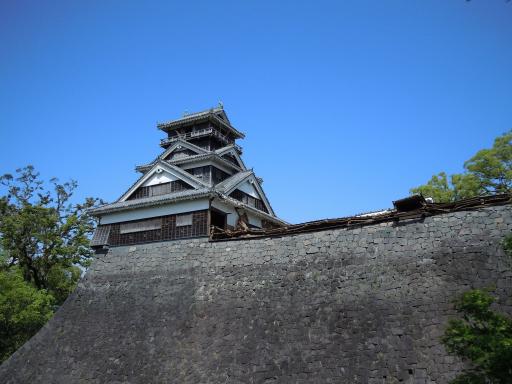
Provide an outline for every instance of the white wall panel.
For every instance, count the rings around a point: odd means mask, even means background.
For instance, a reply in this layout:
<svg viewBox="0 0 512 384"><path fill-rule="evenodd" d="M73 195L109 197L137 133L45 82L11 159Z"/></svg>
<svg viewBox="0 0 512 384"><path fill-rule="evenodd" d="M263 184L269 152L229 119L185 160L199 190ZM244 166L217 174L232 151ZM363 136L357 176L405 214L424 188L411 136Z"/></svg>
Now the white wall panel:
<svg viewBox="0 0 512 384"><path fill-rule="evenodd" d="M167 205L143 208L127 211L108 214L101 217L100 224L108 224L127 221L136 220L153 217L189 212L200 210L208 209L209 206L208 199L199 199L197 200L180 202Z"/></svg>

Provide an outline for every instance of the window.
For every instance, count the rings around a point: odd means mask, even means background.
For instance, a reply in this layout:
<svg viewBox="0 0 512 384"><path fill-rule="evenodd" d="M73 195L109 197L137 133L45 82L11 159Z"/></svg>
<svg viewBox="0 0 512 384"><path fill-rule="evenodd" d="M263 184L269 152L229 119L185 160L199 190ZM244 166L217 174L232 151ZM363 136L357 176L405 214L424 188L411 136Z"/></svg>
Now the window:
<svg viewBox="0 0 512 384"><path fill-rule="evenodd" d="M194 168L193 171L194 176L196 176L198 178L202 179L204 174L206 173L204 167L197 167L199 168Z"/></svg>
<svg viewBox="0 0 512 384"><path fill-rule="evenodd" d="M162 221L160 217L156 219L144 220L142 221L134 222L120 223L120 234L130 233L160 229Z"/></svg>
<svg viewBox="0 0 512 384"><path fill-rule="evenodd" d="M192 214L187 214L183 215L177 215L176 218L176 227L181 226L187 226L192 225Z"/></svg>

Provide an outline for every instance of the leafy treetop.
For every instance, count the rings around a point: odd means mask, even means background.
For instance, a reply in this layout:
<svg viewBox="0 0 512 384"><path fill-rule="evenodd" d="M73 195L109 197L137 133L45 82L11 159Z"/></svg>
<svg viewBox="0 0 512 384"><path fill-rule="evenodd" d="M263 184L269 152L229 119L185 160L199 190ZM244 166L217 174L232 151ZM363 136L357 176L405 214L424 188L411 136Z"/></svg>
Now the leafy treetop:
<svg viewBox="0 0 512 384"><path fill-rule="evenodd" d="M495 139L493 147L489 149L483 149L479 151L470 159L464 163L465 172L460 174L454 174L449 177L443 172L433 176L426 184L411 189L411 193L417 194L421 194L426 197L432 197L435 202L449 202L471 197L483 195L507 193L512 192L512 131L511 131Z"/></svg>
<svg viewBox="0 0 512 384"><path fill-rule="evenodd" d="M95 221L86 211L99 203L98 199L86 198L84 203L73 204L70 200L77 185L75 181L61 183L55 178L50 180L51 187L48 191L32 166L16 170L16 175L7 174L0 177L0 182L6 189L7 195L0 197L0 246L5 252L8 262L3 268L18 267L26 282L32 283L37 289L46 289L53 295L60 305L74 287L80 275L81 268L88 266L92 253L88 243L95 226Z"/></svg>

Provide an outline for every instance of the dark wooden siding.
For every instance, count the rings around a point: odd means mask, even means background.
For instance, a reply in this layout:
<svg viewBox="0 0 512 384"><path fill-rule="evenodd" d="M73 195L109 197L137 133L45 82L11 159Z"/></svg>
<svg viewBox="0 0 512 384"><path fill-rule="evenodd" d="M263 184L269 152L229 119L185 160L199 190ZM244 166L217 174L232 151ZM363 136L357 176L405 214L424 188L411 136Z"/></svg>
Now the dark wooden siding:
<svg viewBox="0 0 512 384"><path fill-rule="evenodd" d="M154 196L162 195L170 193L175 192L192 189L192 186L189 185L181 180L177 180L171 182L159 184L151 186L140 187L135 191L132 194L127 200L131 200Z"/></svg>
<svg viewBox="0 0 512 384"><path fill-rule="evenodd" d="M234 140L232 140L228 143L224 143L218 138L214 136L208 136L206 137L196 138L192 138L188 140L191 143L202 148L212 151L219 149L234 142Z"/></svg>
<svg viewBox="0 0 512 384"><path fill-rule="evenodd" d="M206 182L215 184L219 183L224 180L230 176L229 174L213 166L209 165L208 166L204 166L187 169L186 171L191 174L197 177Z"/></svg>
<svg viewBox="0 0 512 384"><path fill-rule="evenodd" d="M178 130L172 130L168 132L168 137L170 138L189 133L195 130L199 130L208 128L212 125L211 124L207 122L203 122L203 123L194 124L184 127L183 126L179 128L179 133Z"/></svg>
<svg viewBox="0 0 512 384"><path fill-rule="evenodd" d="M213 166L211 166L212 182L213 184L217 184L231 176L227 173Z"/></svg>
<svg viewBox="0 0 512 384"><path fill-rule="evenodd" d="M191 143L197 146L207 150L211 150L211 137L206 137L194 138L187 140Z"/></svg>
<svg viewBox="0 0 512 384"><path fill-rule="evenodd" d="M207 224L207 210L203 210L176 215L170 215L159 217L162 226L158 229L138 231L139 232L120 233L121 223L110 224L110 233L108 241L108 245L113 246L118 246L129 245L152 242L204 236L208 235ZM192 215L192 225L176 226L176 216ZM145 226L144 222L156 220L155 218L126 222L132 224L140 223L141 227Z"/></svg>
<svg viewBox="0 0 512 384"><path fill-rule="evenodd" d="M211 167L209 166L200 166L202 167L198 167L186 169L186 173L187 172L196 177L204 181L205 182L210 183L211 177Z"/></svg>

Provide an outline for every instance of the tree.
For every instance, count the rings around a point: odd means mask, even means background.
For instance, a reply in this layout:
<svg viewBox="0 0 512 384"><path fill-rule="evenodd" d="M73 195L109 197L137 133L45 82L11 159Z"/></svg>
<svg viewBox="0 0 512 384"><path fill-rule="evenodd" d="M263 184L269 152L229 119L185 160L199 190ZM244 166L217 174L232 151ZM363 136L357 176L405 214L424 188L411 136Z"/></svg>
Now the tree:
<svg viewBox="0 0 512 384"><path fill-rule="evenodd" d="M435 202L449 202L470 197L493 194L508 193L512 191L512 131L511 131L495 139L494 143L492 148L480 150L470 159L464 163L465 172L460 174L454 174L449 177L443 172L433 176L426 184L411 189L410 193L417 194L421 194L426 197L432 197Z"/></svg>
<svg viewBox="0 0 512 384"><path fill-rule="evenodd" d="M50 319L53 314L54 297L45 290L39 290L29 283L24 280L20 269L18 266L7 268L7 261L4 259L0 261L0 357L0 363L5 360L23 344L29 339Z"/></svg>
<svg viewBox="0 0 512 384"><path fill-rule="evenodd" d="M448 351L470 361L472 366L469 371L458 376L451 384L497 384L510 383L512 379L512 318L494 311L490 308L496 299L487 290L475 289L464 293L455 303L455 307L462 315L462 319L454 319L450 320L442 341ZM503 240L502 245L510 263L512 261L512 233Z"/></svg>
<svg viewBox="0 0 512 384"><path fill-rule="evenodd" d="M16 176L7 174L0 177L0 183L5 186L7 194L0 198L0 245L7 256L7 263L4 269L15 267L22 275L24 280L40 290L45 288L55 299L57 304L61 304L74 288L83 268L88 267L92 252L89 245L89 239L94 229L95 220L86 211L98 203L98 199L88 198L82 204L73 204L69 201L78 184L74 181L60 183L54 178L50 180L51 189L47 190L32 166L16 170Z"/></svg>
<svg viewBox="0 0 512 384"><path fill-rule="evenodd" d="M504 315L494 311L490 308L495 299L486 290L472 290L463 294L456 303L456 309L463 315L462 319L451 319L444 335L442 341L449 352L457 355L471 362L471 369L457 377L451 384L503 384L511 382L512 374L512 319Z"/></svg>
<svg viewBox="0 0 512 384"><path fill-rule="evenodd" d="M83 269L88 266L92 253L89 247L89 238L94 229L95 221L86 212L100 201L89 197L82 204L72 204L70 200L78 184L74 181L60 184L57 179L50 179L51 189L47 190L32 166L16 170L16 176L7 174L0 177L0 184L5 187L6 194L0 197L0 363L6 359L41 328L75 287Z"/></svg>

